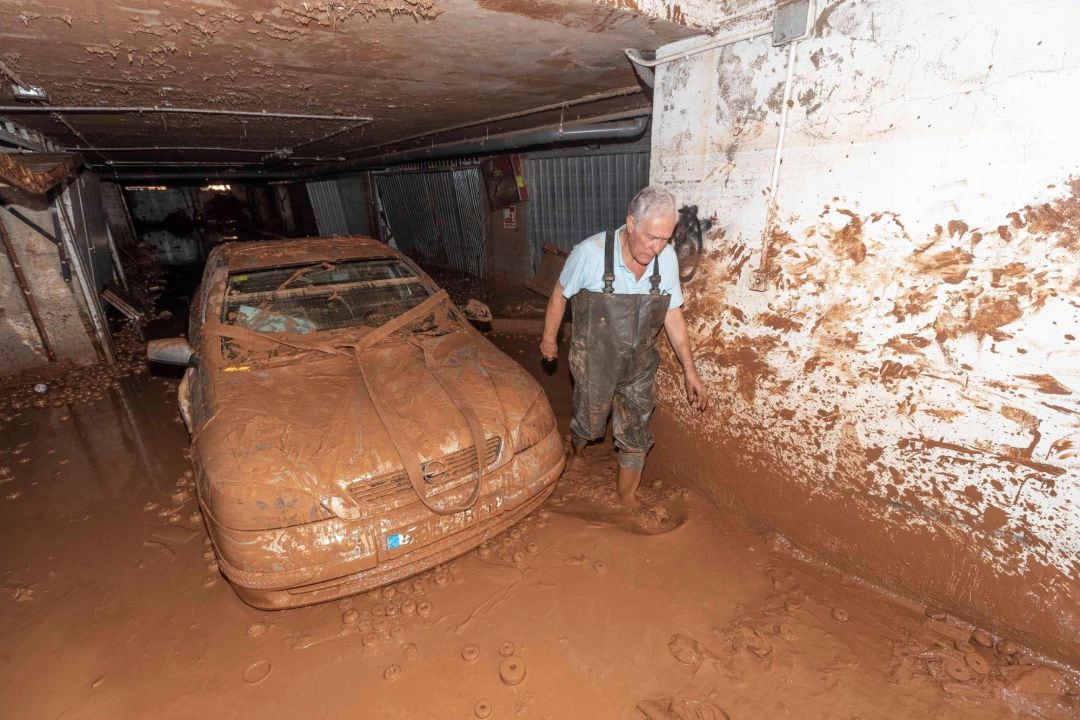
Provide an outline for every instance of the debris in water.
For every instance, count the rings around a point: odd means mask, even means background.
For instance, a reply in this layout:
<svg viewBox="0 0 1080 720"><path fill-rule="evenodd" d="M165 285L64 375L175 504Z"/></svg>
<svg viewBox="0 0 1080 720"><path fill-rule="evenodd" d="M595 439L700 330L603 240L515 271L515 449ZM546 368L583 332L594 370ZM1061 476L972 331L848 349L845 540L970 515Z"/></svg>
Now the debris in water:
<svg viewBox="0 0 1080 720"><path fill-rule="evenodd" d="M515 686L521 683L525 679L526 671L526 667L523 660L515 656L511 656L504 659L500 665L499 672L500 678L504 684L511 686Z"/></svg>
<svg viewBox="0 0 1080 720"><path fill-rule="evenodd" d="M972 633L972 640L979 645L986 648L991 648L994 644L993 636L986 630L977 627Z"/></svg>
<svg viewBox="0 0 1080 720"><path fill-rule="evenodd" d="M269 674L272 668L271 661L267 659L263 659L250 664L243 674L243 680L249 684L257 684L266 678Z"/></svg>

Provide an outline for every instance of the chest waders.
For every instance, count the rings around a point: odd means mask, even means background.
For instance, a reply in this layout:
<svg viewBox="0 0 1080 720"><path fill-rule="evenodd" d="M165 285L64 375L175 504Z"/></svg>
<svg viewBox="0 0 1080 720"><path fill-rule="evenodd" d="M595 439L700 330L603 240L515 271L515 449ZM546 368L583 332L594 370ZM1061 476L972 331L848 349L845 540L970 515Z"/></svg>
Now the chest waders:
<svg viewBox="0 0 1080 720"><path fill-rule="evenodd" d="M602 438L605 432L608 414L612 415L613 432L621 467L636 473L639 481L645 457L653 443L649 422L655 406L655 376L659 361L656 341L670 304L670 295L660 295L659 259L654 260L649 294L614 294L614 274L615 232L606 233L603 292L581 290L572 297L573 322L569 361L575 383L573 391L572 443L579 449L589 441ZM622 474L620 470L620 495L622 491Z"/></svg>

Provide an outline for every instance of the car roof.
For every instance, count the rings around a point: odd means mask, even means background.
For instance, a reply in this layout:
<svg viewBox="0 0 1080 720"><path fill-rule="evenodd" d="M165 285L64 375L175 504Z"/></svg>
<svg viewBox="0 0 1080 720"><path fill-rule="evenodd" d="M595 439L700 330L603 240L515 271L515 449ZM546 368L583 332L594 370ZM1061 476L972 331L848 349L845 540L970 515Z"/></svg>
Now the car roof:
<svg viewBox="0 0 1080 720"><path fill-rule="evenodd" d="M246 270L282 265L351 259L384 257L397 258L402 256L387 244L366 236L356 235L341 237L317 237L248 242L231 242L217 246L214 250L217 259L231 271Z"/></svg>

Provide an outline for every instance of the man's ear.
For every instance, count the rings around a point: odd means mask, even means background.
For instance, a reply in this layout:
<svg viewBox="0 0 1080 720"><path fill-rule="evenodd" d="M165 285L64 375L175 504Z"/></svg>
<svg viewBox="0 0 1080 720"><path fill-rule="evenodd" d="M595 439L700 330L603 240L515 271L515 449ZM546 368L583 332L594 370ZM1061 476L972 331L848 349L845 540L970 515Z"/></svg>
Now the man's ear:
<svg viewBox="0 0 1080 720"><path fill-rule="evenodd" d="M625 222L626 228L628 234L633 233L634 225L634 220L632 215L628 215Z"/></svg>

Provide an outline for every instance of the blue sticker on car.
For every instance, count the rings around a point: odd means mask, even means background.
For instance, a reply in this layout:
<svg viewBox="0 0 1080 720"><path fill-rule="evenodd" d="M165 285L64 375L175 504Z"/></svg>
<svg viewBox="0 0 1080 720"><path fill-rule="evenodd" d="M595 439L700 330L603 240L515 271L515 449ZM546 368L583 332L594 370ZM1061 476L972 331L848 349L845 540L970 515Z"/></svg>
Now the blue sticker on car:
<svg viewBox="0 0 1080 720"><path fill-rule="evenodd" d="M412 539L409 535L398 533L396 533L387 537L387 550L393 550L412 541Z"/></svg>

